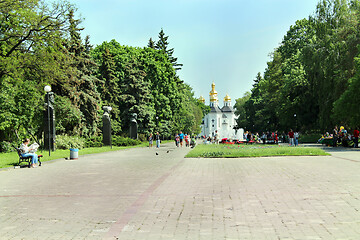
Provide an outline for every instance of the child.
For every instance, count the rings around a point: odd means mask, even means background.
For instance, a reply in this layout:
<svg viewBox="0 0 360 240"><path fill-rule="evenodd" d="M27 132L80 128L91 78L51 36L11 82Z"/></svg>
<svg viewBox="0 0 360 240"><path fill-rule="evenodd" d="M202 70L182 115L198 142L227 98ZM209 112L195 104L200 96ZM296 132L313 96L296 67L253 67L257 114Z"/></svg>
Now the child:
<svg viewBox="0 0 360 240"><path fill-rule="evenodd" d="M150 149L153 145L153 136L151 132L148 140L149 140L149 147Z"/></svg>
<svg viewBox="0 0 360 240"><path fill-rule="evenodd" d="M190 143L189 142L189 135L187 134L185 134L185 139L186 147L189 147Z"/></svg>

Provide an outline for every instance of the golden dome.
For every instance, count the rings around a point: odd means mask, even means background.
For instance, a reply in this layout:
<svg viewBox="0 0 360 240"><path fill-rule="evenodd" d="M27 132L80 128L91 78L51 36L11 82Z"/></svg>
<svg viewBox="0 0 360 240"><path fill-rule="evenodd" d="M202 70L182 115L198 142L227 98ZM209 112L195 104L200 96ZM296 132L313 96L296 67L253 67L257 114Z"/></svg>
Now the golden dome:
<svg viewBox="0 0 360 240"><path fill-rule="evenodd" d="M214 81L211 85L212 89L209 94L210 96L210 100L211 102L215 102L219 100L218 99L217 94L218 94L216 90L215 89L215 84Z"/></svg>
<svg viewBox="0 0 360 240"><path fill-rule="evenodd" d="M230 102L231 100L230 96L227 94L224 99L224 102Z"/></svg>
<svg viewBox="0 0 360 240"><path fill-rule="evenodd" d="M215 89L215 85L214 81L211 85L212 90L210 91L210 95L215 94L217 94L217 91Z"/></svg>
<svg viewBox="0 0 360 240"><path fill-rule="evenodd" d="M205 99L202 95L201 97L200 95L199 100L200 101L203 103L205 103Z"/></svg>

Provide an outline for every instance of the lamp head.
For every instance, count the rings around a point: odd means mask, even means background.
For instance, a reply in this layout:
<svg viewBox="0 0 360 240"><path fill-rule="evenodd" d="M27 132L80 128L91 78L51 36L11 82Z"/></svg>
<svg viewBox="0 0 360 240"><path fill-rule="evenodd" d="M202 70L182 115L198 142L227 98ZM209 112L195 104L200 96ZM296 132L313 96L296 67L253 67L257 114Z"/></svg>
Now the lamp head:
<svg viewBox="0 0 360 240"><path fill-rule="evenodd" d="M112 108L111 106L103 106L103 109L105 113L111 113L109 112L113 109Z"/></svg>
<svg viewBox="0 0 360 240"><path fill-rule="evenodd" d="M44 91L47 93L51 91L51 86L47 85L44 87Z"/></svg>

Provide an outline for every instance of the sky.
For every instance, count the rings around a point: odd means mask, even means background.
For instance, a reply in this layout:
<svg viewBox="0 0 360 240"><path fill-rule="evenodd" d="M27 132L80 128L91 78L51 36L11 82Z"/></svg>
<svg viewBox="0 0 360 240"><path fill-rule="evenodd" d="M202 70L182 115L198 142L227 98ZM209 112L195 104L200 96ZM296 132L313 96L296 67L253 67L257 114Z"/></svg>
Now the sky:
<svg viewBox="0 0 360 240"><path fill-rule="evenodd" d="M143 47L147 46L149 39L157 40L161 28L168 37L169 47L174 49L174 55L183 66L181 70L177 72L181 79L192 87L196 97L203 96L208 104L212 81L216 84L220 107L226 94L230 95L233 106L237 98L243 97L244 93L251 90L253 82L258 72L264 73L271 54L279 45L287 31L296 21L314 14L318 0L177 0L68 0L78 8L77 12L83 19L82 26L84 27L83 36L89 35L91 44L95 46L107 41L114 39L121 44L136 47Z"/></svg>

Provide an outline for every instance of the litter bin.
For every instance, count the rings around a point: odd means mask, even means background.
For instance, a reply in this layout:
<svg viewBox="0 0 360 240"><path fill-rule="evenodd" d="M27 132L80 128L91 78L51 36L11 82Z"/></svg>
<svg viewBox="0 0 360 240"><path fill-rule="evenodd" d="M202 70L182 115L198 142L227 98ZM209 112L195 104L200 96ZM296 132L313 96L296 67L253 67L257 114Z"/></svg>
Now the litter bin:
<svg viewBox="0 0 360 240"><path fill-rule="evenodd" d="M78 155L79 149L74 149L70 148L70 159L78 159Z"/></svg>

